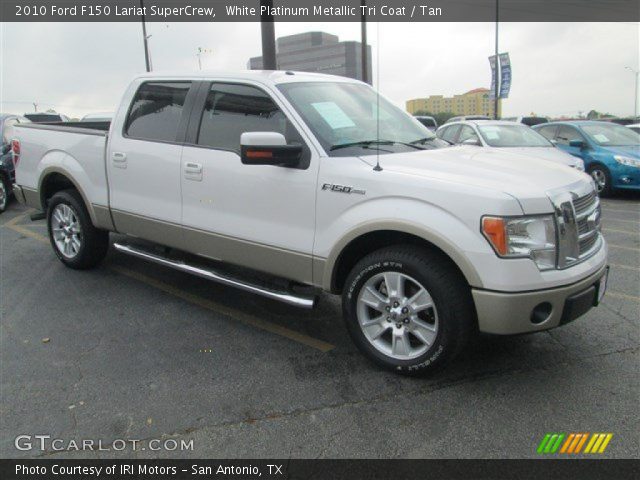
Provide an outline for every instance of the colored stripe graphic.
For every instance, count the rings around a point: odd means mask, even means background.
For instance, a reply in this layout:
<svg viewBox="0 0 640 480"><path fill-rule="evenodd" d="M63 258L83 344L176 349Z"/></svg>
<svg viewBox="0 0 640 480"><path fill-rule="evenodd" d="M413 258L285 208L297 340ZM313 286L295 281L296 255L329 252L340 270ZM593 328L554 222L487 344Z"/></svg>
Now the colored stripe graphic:
<svg viewBox="0 0 640 480"><path fill-rule="evenodd" d="M599 453L604 453L613 435L614 434L608 433L594 433L587 446L584 453L592 453L590 454Z"/></svg>
<svg viewBox="0 0 640 480"><path fill-rule="evenodd" d="M614 435L611 433L594 433L590 435L590 433L546 433L537 449L537 454L552 454L556 453L571 454L588 453L586 454L604 453Z"/></svg>
<svg viewBox="0 0 640 480"><path fill-rule="evenodd" d="M541 442L538 447L537 452L541 454L556 453L562 442L565 437L565 433L547 433Z"/></svg>

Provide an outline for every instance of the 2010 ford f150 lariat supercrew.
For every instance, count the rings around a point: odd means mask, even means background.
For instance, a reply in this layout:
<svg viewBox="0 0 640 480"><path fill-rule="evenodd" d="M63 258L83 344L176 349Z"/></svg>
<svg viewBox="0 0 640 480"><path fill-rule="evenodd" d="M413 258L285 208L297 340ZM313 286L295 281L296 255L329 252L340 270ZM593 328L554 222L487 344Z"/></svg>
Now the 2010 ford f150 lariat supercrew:
<svg viewBox="0 0 640 480"><path fill-rule="evenodd" d="M16 193L21 202L46 213L51 244L59 259L70 268L89 269L103 260L109 245L109 231L125 235L114 244L116 250L302 307L313 307L315 288L342 295L344 319L354 341L365 355L382 366L406 373L426 372L452 358L475 331L497 334L516 334L553 328L575 319L600 302L607 284L607 249L600 231L600 205L591 179L582 172L541 159L514 160L507 154L464 146L448 148L421 124L360 82L334 76L289 72L249 72L221 74L142 75L131 82L112 121L18 126L13 146L17 165Z"/></svg>

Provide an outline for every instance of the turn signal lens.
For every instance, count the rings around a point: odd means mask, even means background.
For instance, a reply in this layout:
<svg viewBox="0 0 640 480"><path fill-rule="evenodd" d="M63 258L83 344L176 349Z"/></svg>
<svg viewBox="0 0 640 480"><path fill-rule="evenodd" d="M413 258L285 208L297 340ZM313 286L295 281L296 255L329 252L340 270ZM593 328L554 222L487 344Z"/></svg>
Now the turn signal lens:
<svg viewBox="0 0 640 480"><path fill-rule="evenodd" d="M505 222L503 218L493 217L484 217L482 221L482 229L485 236L487 238L498 254L503 255L507 255L507 240L506 235Z"/></svg>

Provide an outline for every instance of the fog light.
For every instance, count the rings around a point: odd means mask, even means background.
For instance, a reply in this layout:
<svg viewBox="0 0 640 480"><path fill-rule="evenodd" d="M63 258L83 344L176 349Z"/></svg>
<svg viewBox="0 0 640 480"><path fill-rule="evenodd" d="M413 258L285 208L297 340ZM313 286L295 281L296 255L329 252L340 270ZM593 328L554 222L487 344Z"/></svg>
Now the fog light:
<svg viewBox="0 0 640 480"><path fill-rule="evenodd" d="M551 315L553 307L549 302L544 302L537 305L532 311L530 321L534 324L540 324L549 319Z"/></svg>

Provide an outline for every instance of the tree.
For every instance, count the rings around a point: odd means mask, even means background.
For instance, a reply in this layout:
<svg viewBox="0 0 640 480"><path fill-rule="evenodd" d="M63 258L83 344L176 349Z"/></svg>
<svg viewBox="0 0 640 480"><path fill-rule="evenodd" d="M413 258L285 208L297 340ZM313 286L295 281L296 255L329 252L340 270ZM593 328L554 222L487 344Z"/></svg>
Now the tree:
<svg viewBox="0 0 640 480"><path fill-rule="evenodd" d="M432 116L436 121L438 125L442 125L448 120L457 115L452 112L442 112L434 114L430 112L422 110L419 110L414 113L415 116Z"/></svg>

